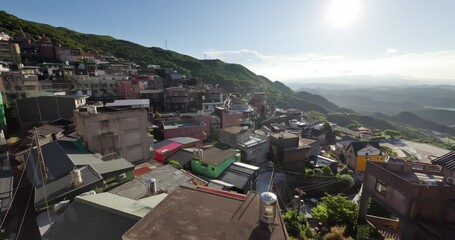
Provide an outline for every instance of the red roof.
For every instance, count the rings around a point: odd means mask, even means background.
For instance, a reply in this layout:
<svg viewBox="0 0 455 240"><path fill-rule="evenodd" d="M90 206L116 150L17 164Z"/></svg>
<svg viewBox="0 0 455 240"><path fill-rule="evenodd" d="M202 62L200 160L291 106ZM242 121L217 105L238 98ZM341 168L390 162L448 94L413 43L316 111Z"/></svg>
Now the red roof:
<svg viewBox="0 0 455 240"><path fill-rule="evenodd" d="M160 154L166 154L164 153L168 152L178 149L182 146L182 144L174 142L172 142L168 144L167 145L160 148L154 151Z"/></svg>

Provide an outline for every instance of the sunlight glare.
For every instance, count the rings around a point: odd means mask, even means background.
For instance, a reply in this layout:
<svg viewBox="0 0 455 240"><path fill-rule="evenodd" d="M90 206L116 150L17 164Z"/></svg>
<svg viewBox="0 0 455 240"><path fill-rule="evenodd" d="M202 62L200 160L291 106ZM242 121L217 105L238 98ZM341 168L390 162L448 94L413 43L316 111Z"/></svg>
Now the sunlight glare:
<svg viewBox="0 0 455 240"><path fill-rule="evenodd" d="M328 17L331 24L337 26L345 26L350 24L353 22L357 19L360 12L360 4L359 0L332 0L328 10Z"/></svg>

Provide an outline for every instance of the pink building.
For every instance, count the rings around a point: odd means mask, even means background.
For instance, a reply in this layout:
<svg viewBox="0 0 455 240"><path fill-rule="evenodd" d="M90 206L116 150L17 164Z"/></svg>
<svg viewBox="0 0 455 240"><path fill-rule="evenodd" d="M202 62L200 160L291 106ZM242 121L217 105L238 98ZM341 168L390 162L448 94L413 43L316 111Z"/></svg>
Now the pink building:
<svg viewBox="0 0 455 240"><path fill-rule="evenodd" d="M127 80L118 80L117 83L117 96L123 97L127 99L136 98L140 98L140 93L141 89L140 85L137 84L137 81L134 81L129 79Z"/></svg>
<svg viewBox="0 0 455 240"><path fill-rule="evenodd" d="M204 141L207 140L210 134L210 126L206 124L202 121L197 119L190 119L186 120L182 120L162 121L162 127L164 138L165 139L173 138L178 137L190 137L202 140Z"/></svg>

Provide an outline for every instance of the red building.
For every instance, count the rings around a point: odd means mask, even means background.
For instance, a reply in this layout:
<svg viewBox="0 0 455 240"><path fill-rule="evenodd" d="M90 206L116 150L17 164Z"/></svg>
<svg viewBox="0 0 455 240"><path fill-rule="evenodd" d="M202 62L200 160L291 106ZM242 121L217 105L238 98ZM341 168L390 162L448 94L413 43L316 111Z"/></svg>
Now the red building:
<svg viewBox="0 0 455 240"><path fill-rule="evenodd" d="M182 148L182 144L175 142L169 142L169 143L155 150L155 160L160 161L158 162L164 163L164 162L168 157L172 155L178 151Z"/></svg>

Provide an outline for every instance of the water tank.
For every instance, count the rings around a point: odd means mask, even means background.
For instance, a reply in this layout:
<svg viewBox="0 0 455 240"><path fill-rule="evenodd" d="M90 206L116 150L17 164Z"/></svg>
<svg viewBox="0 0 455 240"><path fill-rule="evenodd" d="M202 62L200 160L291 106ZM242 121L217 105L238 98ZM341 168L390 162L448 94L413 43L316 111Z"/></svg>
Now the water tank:
<svg viewBox="0 0 455 240"><path fill-rule="evenodd" d="M81 171L80 169L75 169L70 172L71 184L74 188L76 188L82 185L83 185L83 180L82 176Z"/></svg>
<svg viewBox="0 0 455 240"><path fill-rule="evenodd" d="M271 192L265 192L260 194L260 203L259 216L260 222L267 224L274 224L276 217L277 198L275 194Z"/></svg>
<svg viewBox="0 0 455 240"><path fill-rule="evenodd" d="M148 182L151 195L156 195L157 191L157 183L155 178L150 178L146 181Z"/></svg>

